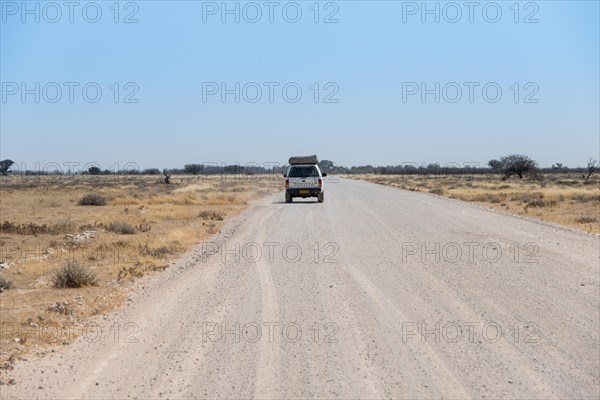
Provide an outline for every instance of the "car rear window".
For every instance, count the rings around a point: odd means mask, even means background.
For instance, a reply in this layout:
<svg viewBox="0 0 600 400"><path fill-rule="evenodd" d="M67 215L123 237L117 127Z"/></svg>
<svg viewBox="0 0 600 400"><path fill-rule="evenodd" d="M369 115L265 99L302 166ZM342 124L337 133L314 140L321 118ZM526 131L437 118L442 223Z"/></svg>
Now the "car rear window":
<svg viewBox="0 0 600 400"><path fill-rule="evenodd" d="M289 177L294 178L317 177L319 176L317 168L314 166L293 166L290 170Z"/></svg>

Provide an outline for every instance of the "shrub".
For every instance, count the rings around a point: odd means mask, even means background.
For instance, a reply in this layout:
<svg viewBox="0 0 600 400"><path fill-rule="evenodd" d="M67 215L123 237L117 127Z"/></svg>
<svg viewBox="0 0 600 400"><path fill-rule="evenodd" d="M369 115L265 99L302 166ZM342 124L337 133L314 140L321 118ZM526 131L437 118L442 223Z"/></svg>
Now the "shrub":
<svg viewBox="0 0 600 400"><path fill-rule="evenodd" d="M71 231L74 227L73 223L69 220L61 221L53 225L42 224L38 225L34 223L21 224L8 221L3 221L0 225L0 232L13 233L21 235L55 234L66 233Z"/></svg>
<svg viewBox="0 0 600 400"><path fill-rule="evenodd" d="M444 195L445 191L443 188L433 188L429 190L429 194L430 193L438 195Z"/></svg>
<svg viewBox="0 0 600 400"><path fill-rule="evenodd" d="M149 232L152 228L150 224L145 222L143 222L139 224L136 229L139 231L144 232Z"/></svg>
<svg viewBox="0 0 600 400"><path fill-rule="evenodd" d="M208 210L203 211L199 212L198 217L203 219L212 220L216 220L220 221L224 219L224 213L220 211Z"/></svg>
<svg viewBox="0 0 600 400"><path fill-rule="evenodd" d="M558 185L569 186L578 186L580 185L580 181L574 180L559 180L555 183Z"/></svg>
<svg viewBox="0 0 600 400"><path fill-rule="evenodd" d="M63 315L73 315L74 311L70 306L68 302L69 301L64 301L61 303L54 303L47 308L47 311L55 312L60 314Z"/></svg>
<svg viewBox="0 0 600 400"><path fill-rule="evenodd" d="M585 202L594 201L600 201L600 194L575 194L577 195L573 195L572 199L578 202L587 203Z"/></svg>
<svg viewBox="0 0 600 400"><path fill-rule="evenodd" d="M174 254L181 250L180 246L176 242L168 245L164 245L154 248L150 247L147 245L139 246L139 250L140 254L150 256L154 258L165 258L170 255Z"/></svg>
<svg viewBox="0 0 600 400"><path fill-rule="evenodd" d="M585 224L586 223L591 223L598 222L598 218L597 217L587 216L583 216L581 217L580 217L575 220L576 222Z"/></svg>
<svg viewBox="0 0 600 400"><path fill-rule="evenodd" d="M530 192L526 193L518 193L513 195L509 200L523 202L527 203L537 199L542 199L544 198L544 194L540 192Z"/></svg>
<svg viewBox="0 0 600 400"><path fill-rule="evenodd" d="M1 276L0 277L0 293L6 290L13 288L13 286L12 282L8 280Z"/></svg>
<svg viewBox="0 0 600 400"><path fill-rule="evenodd" d="M540 198L536 198L538 199L533 199L528 202L527 205L531 207L549 207L556 206L557 203L556 200L547 200Z"/></svg>
<svg viewBox="0 0 600 400"><path fill-rule="evenodd" d="M503 194L483 193L479 193L481 194L476 194L474 197L474 201L481 202L499 203L504 200L506 196Z"/></svg>
<svg viewBox="0 0 600 400"><path fill-rule="evenodd" d="M79 199L78 203L79 205L92 206L103 206L107 204L107 199L100 195L91 193L85 195Z"/></svg>
<svg viewBox="0 0 600 400"><path fill-rule="evenodd" d="M79 288L85 286L97 286L97 278L93 272L76 262L70 262L61 268L55 271L53 278L54 287L59 288Z"/></svg>
<svg viewBox="0 0 600 400"><path fill-rule="evenodd" d="M118 221L111 223L107 228L109 231L120 234L135 234L136 232L135 228L129 224L125 222L121 221Z"/></svg>
<svg viewBox="0 0 600 400"><path fill-rule="evenodd" d="M152 249L149 250L149 255L154 256L152 257L159 258L164 257L168 255L173 254L173 249L167 246L159 246L159 247Z"/></svg>

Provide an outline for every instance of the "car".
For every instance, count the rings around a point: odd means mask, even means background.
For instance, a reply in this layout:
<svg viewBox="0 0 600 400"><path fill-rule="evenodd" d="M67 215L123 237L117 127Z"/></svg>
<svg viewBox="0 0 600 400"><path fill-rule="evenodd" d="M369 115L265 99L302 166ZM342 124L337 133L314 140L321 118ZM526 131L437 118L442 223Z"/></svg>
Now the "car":
<svg viewBox="0 0 600 400"><path fill-rule="evenodd" d="M289 160L289 166L283 175L285 179L285 199L286 203L291 203L295 197L307 198L312 197L316 197L319 203L324 203L324 178L328 175L320 171L318 164L318 160L316 155L312 156L292 157Z"/></svg>

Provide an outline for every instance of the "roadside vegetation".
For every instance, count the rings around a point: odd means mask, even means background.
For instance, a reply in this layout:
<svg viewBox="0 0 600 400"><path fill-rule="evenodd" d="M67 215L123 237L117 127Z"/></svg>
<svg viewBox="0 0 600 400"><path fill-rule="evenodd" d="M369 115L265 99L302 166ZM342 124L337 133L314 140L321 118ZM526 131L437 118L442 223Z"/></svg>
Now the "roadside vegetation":
<svg viewBox="0 0 600 400"><path fill-rule="evenodd" d="M475 203L484 206L520 215L524 215L564 225L591 233L600 233L600 182L599 175L593 175L585 181L580 175L571 173L537 174L519 179L517 175L507 178L503 173L483 175L438 175L434 174L412 175L376 175L370 174L352 175L348 177L359 179L412 191L424 192Z"/></svg>
<svg viewBox="0 0 600 400"><path fill-rule="evenodd" d="M162 175L131 176L101 175L90 174L73 176L22 176L10 175L0 177L2 189L0 227L0 371L11 368L13 361L32 351L42 354L47 351L46 344L66 345L75 337L67 334L68 340L55 341L56 335L39 335L41 328L53 327L62 331L102 316L124 304L137 279L145 275L159 273L170 266L172 261L185 251L220 230L226 218L243 211L251 200L281 189L281 181L270 175L256 175L172 176L168 185Z"/></svg>
<svg viewBox="0 0 600 400"><path fill-rule="evenodd" d="M569 169L561 163L554 164L552 168L540 169L537 162L525 155L513 154L488 161L488 168L451 166L442 167L438 164L416 167L409 165L372 169L373 174L356 173L370 166L350 170L349 178L360 179L413 191L425 192L470 202L520 215L524 215L572 227L586 232L600 234L600 188L599 165L596 159L590 158L585 168Z"/></svg>

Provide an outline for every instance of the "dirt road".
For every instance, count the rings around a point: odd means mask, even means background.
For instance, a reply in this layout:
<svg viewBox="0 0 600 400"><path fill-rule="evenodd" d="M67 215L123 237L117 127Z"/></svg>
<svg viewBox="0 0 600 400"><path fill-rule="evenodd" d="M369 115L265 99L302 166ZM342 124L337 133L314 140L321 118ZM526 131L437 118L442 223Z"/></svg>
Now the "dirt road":
<svg viewBox="0 0 600 400"><path fill-rule="evenodd" d="M191 252L158 277L139 281L142 287L122 311L103 320L97 328L86 327L87 336L47 357L19 362L11 373L17 384L0 386L2 397L35 398L335 398L597 398L600 393L599 320L599 238L483 209L458 201L356 181L329 182L325 202L283 204L283 193L264 199L227 225L223 233Z"/></svg>

